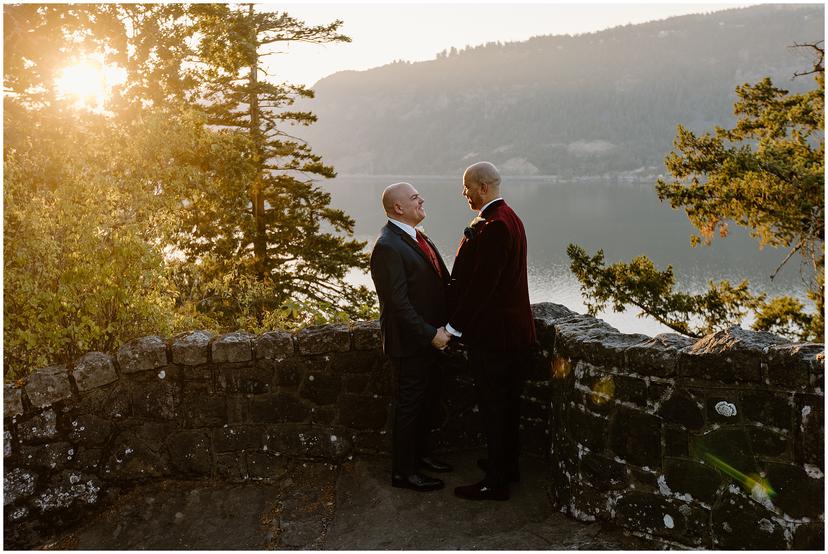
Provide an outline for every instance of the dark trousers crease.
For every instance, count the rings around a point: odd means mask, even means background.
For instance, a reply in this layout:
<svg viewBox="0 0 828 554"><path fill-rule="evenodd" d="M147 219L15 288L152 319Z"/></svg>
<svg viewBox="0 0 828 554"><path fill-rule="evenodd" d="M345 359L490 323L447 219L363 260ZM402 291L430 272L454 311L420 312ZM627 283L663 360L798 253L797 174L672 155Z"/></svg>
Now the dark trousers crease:
<svg viewBox="0 0 828 554"><path fill-rule="evenodd" d="M395 357L391 359L395 372L394 420L392 441L393 447L393 474L408 475L415 473L417 469L417 458L428 456L429 450L428 437L431 429L432 417L439 399L440 388L438 366L439 357L436 351L402 358Z"/></svg>
<svg viewBox="0 0 828 554"><path fill-rule="evenodd" d="M523 383L522 378L526 354L521 350L492 350L471 347L469 351L469 360L474 377L480 411L487 441L488 467L485 481L494 486L506 486L509 481L509 476L519 471L520 440L520 399Z"/></svg>

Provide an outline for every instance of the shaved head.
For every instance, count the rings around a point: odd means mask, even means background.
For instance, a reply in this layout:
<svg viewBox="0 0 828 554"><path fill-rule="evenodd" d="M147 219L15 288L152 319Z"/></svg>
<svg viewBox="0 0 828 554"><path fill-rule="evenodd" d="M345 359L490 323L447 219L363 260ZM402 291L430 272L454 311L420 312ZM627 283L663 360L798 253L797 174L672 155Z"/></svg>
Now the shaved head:
<svg viewBox="0 0 828 554"><path fill-rule="evenodd" d="M382 194L382 204L384 209L387 214L392 214L395 203L410 196L414 190L414 188L411 184L404 182L400 182L389 185L385 188Z"/></svg>
<svg viewBox="0 0 828 554"><path fill-rule="evenodd" d="M463 196L467 199L470 209L475 210L479 210L488 203L500 197L500 190L501 178L497 169L492 163L483 161L473 164L466 169L463 175Z"/></svg>
<svg viewBox="0 0 828 554"><path fill-rule="evenodd" d="M425 211L423 208L424 201L416 189L410 183L404 182L392 184L385 188L382 194L382 204L387 216L392 219L414 226L420 223L425 217Z"/></svg>
<svg viewBox="0 0 828 554"><path fill-rule="evenodd" d="M499 172L495 166L489 162L484 161L473 164L464 171L464 180L468 179L472 182L478 184L484 184L499 190L501 179Z"/></svg>

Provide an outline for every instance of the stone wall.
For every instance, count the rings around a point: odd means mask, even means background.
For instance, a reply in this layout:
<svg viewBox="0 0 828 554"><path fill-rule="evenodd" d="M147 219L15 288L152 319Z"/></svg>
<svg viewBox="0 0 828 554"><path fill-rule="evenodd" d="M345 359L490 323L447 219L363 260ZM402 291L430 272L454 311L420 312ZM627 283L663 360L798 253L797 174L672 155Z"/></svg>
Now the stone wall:
<svg viewBox="0 0 828 554"><path fill-rule="evenodd" d="M276 331L256 336L242 332L216 336L200 330L165 340L158 336L142 337L123 345L114 355L91 351L68 367L41 368L19 383L4 385L4 486L5 538L22 547L36 546L37 537L71 524L123 487L157 478L244 480L280 480L290 460L315 459L338 463L357 454L390 451L392 370L381 349L378 322L308 328L294 334ZM439 445L471 446L482 442L475 423L474 396L461 352L445 357L445 385L447 400L435 414L435 442Z"/></svg>
<svg viewBox="0 0 828 554"><path fill-rule="evenodd" d="M633 531L673 543L697 547L750 548L821 547L824 535L823 496L823 345L793 345L769 334L732 329L695 342L677 335L623 335L599 320L549 303L534 306L542 350L527 378L522 407L522 440L525 451L550 458L551 495L562 510L581 520L611 520ZM377 322L309 328L294 334L276 331L257 336L240 332L215 337L201 330L171 338L143 337L125 344L115 354L88 353L69 367L44 367L21 382L4 386L4 498L7 542L25 546L44 531L70 524L124 486L159 478L245 480L280 479L289 460L318 459L340 462L356 454L390 450L391 367L381 351ZM435 415L435 443L448 449L482 444L469 373L462 352L445 358L445 402Z"/></svg>
<svg viewBox="0 0 828 554"><path fill-rule="evenodd" d="M600 320L572 312L561 306L546 304L534 306L544 349L544 363L551 377L546 397L552 408L548 426L552 431L550 475L558 505L571 516L584 521L611 520L633 532L675 545L723 549L822 549L824 541L824 346L820 344L792 344L775 335L732 328L695 341L672 333L653 337L622 334Z"/></svg>

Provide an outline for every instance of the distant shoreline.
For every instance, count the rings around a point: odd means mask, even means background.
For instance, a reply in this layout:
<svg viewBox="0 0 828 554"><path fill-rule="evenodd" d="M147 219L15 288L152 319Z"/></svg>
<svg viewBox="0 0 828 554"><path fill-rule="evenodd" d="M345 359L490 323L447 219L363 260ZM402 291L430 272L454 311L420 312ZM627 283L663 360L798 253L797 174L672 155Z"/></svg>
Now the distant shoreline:
<svg viewBox="0 0 828 554"><path fill-rule="evenodd" d="M552 182L561 184L576 183L589 183L600 182L630 184L654 184L657 178L663 178L664 174L640 175L632 175L620 173L611 175L580 175L572 177L564 177L557 175L515 175L503 174L502 179L518 179L524 181ZM348 179L397 180L413 179L428 180L460 180L462 173L449 175L429 174L338 174L333 180L340 178Z"/></svg>

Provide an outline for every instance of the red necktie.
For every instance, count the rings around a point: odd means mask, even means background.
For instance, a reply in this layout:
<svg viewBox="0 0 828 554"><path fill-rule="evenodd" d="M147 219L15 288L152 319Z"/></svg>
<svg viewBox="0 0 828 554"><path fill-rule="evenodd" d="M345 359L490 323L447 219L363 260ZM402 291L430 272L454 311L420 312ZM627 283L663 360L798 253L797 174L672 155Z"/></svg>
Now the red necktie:
<svg viewBox="0 0 828 554"><path fill-rule="evenodd" d="M416 237L418 244L420 248L424 253L435 269L438 275L442 277L440 265L435 252L428 243L422 233L418 229L416 232Z"/></svg>

